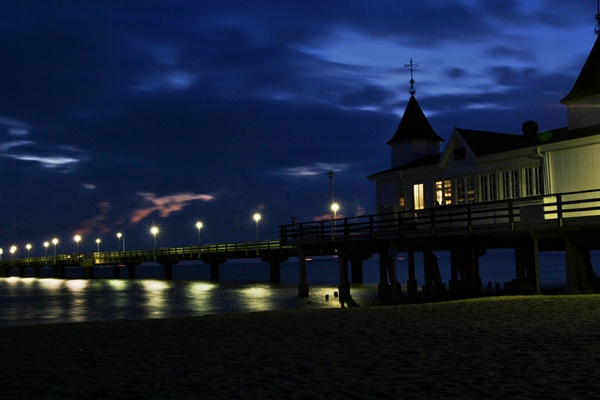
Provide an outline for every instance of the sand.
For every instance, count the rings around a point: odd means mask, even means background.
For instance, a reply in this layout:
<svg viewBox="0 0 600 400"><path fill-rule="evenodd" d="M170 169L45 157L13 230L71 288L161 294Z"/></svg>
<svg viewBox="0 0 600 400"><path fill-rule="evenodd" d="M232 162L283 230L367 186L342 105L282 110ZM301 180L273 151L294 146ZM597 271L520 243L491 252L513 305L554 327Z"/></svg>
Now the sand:
<svg viewBox="0 0 600 400"><path fill-rule="evenodd" d="M354 399L371 398L394 399L590 399L600 396L600 295L572 295L561 296L501 297L427 304L355 308L296 310L155 320L128 320L6 328L0 329L0 398L5 399L101 399L226 399Z"/></svg>

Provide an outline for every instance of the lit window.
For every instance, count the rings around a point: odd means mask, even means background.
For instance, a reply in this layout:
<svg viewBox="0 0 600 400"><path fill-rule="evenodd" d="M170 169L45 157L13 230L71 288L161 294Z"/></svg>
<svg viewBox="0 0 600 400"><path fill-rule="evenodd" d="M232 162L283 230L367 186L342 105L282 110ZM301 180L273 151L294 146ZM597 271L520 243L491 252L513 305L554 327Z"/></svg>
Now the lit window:
<svg viewBox="0 0 600 400"><path fill-rule="evenodd" d="M414 198L414 209L417 210L424 209L425 207L424 188L424 184L420 183L421 184L416 184L413 186Z"/></svg>
<svg viewBox="0 0 600 400"><path fill-rule="evenodd" d="M471 176L468 177L461 177L456 179L456 193L457 203L461 204L468 202L476 202L475 178Z"/></svg>
<svg viewBox="0 0 600 400"><path fill-rule="evenodd" d="M444 180L442 181L436 181L435 185L436 197L436 205L452 205L452 180Z"/></svg>

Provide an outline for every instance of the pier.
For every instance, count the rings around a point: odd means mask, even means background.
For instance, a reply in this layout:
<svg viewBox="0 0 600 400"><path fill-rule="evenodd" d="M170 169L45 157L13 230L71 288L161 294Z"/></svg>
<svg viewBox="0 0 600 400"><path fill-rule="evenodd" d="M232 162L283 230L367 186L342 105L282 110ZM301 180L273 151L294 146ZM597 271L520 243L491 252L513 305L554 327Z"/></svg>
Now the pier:
<svg viewBox="0 0 600 400"><path fill-rule="evenodd" d="M417 297L427 300L467 297L481 295L482 285L479 268L479 259L489 248L513 249L515 256L514 269L514 279L504 283L505 293L522 294L541 294L539 259L539 251L565 251L565 289L569 293L585 293L600 292L600 283L591 264L590 252L600 248L600 190L594 190L489 202L437 207L419 210L357 216L323 221L314 221L280 225L280 236L278 240L112 252L101 252L12 259L0 261L0 273L7 278L16 270L23 277L27 268L33 268L38 278L42 267L51 267L55 278L64 278L67 267L83 267L85 278L93 278L93 266L114 266L113 278L120 278L120 268L127 268L129 280L136 278L136 269L147 263L156 263L164 267L164 279L171 279L174 265L183 261L195 261L210 266L211 281L219 281L219 266L229 260L237 259L260 260L270 264L270 281L278 284L280 277L280 264L293 257L298 259L298 296L308 296L310 280L306 268L307 258L315 256L337 256L339 272L339 295L342 302L351 300L352 283L363 283L363 261L376 255L379 259L379 296L394 301ZM450 280L443 283L435 252L450 251L451 267ZM408 276L399 276L396 266L397 256L400 252L408 254ZM418 251L422 253L424 283L415 280L415 255Z"/></svg>

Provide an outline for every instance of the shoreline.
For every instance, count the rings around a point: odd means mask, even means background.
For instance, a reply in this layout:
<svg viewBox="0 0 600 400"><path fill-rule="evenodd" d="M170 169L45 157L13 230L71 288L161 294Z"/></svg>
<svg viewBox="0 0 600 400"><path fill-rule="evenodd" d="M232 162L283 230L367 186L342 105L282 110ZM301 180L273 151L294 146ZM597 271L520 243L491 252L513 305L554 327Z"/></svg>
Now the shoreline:
<svg viewBox="0 0 600 400"><path fill-rule="evenodd" d="M161 398L168 399L191 398L355 398L468 399L593 398L600 389L600 344L596 338L600 328L600 295L562 295L558 296L503 296L445 302L352 308L302 309L159 319L51 324L0 328L0 366L8 378L3 385L3 398Z"/></svg>

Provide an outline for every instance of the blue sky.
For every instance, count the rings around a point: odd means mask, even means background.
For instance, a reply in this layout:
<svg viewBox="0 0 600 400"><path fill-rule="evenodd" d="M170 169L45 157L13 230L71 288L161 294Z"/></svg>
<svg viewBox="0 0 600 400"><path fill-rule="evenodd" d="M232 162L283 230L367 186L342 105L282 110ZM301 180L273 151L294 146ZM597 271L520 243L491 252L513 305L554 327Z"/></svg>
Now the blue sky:
<svg viewBox="0 0 600 400"><path fill-rule="evenodd" d="M75 251L74 234L84 236L80 248L93 252L100 237L102 251L118 249L117 231L124 234L128 249L152 248L149 226L159 225L158 246L196 245L196 220L204 222L201 239L205 243L237 242L255 239L254 212L261 211L260 239L277 238L279 225L290 222L291 215L305 222L328 214L329 186L327 171L334 171L334 195L342 203L341 215L374 214L374 186L365 177L390 167L390 151L385 143L392 137L407 102L410 74L405 65L413 57L416 97L437 133L447 139L454 127L517 133L525 120L535 119L542 130L566 126L566 110L558 103L571 88L595 40L596 1L529 0L517 1L298 1L123 1L30 1L3 3L0 11L0 247L33 245L32 254L43 255L41 242L58 236L60 252Z"/></svg>

